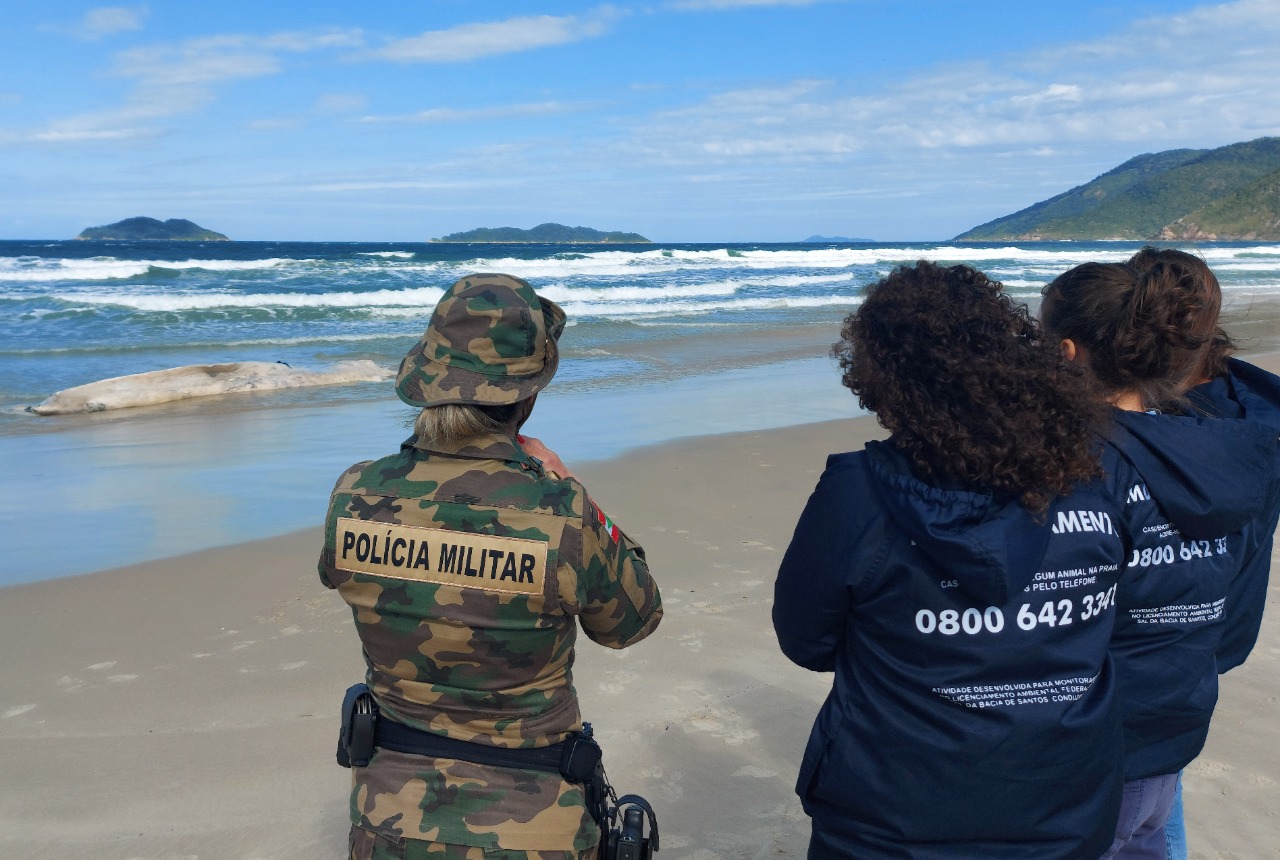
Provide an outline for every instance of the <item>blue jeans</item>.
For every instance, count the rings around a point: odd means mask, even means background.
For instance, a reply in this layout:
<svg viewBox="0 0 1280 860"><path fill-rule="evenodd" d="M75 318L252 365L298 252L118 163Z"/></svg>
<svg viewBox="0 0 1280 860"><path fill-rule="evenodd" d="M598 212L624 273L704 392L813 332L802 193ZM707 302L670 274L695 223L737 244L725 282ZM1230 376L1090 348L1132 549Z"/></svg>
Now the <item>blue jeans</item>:
<svg viewBox="0 0 1280 860"><path fill-rule="evenodd" d="M1126 782L1125 784L1115 839L1111 847L1101 860L1120 858L1124 860L1167 860L1168 850L1165 834L1165 826L1173 805L1179 774L1175 773Z"/></svg>
<svg viewBox="0 0 1280 860"><path fill-rule="evenodd" d="M1174 802L1165 830L1168 860L1188 860L1188 852L1185 827L1181 773L1179 775Z"/></svg>

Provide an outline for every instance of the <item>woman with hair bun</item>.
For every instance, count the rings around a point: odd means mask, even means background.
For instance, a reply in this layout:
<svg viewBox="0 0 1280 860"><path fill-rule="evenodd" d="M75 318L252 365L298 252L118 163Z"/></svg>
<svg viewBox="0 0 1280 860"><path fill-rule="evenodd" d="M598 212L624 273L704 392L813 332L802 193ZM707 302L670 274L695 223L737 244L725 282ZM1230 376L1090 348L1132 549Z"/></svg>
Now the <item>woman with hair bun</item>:
<svg viewBox="0 0 1280 860"><path fill-rule="evenodd" d="M1260 422L1280 432L1280 377L1245 361L1232 357L1237 346L1219 324L1192 381L1195 386L1186 394L1191 413L1227 419L1244 419ZM1233 582L1236 589L1228 596L1228 605L1234 607L1231 618L1226 625L1217 652L1217 668L1220 675L1244 662L1256 641L1265 604L1274 533L1260 526L1259 545L1244 562L1244 568ZM1141 273L1162 266L1176 267L1198 282L1205 293L1220 296L1221 290L1217 278L1204 260L1199 257L1177 249L1158 249L1148 245L1131 257L1127 263ZM1179 781L1174 807L1166 827L1168 860L1186 860L1188 855Z"/></svg>
<svg viewBox="0 0 1280 860"><path fill-rule="evenodd" d="M1179 269L1159 264L1144 272L1127 264L1085 263L1064 272L1044 289L1040 315L1047 331L1063 339L1068 358L1082 357L1100 394L1123 408L1176 411L1216 340L1221 294Z"/></svg>
<svg viewBox="0 0 1280 860"><path fill-rule="evenodd" d="M1238 347L1220 325L1216 325L1199 351L1199 359L1184 382L1193 387L1185 391L1185 399L1176 405L1188 414L1208 417L1254 421L1280 432L1280 377L1245 361L1231 357ZM1256 641L1264 608L1273 534L1267 530L1263 541L1249 561L1258 568L1256 572L1237 578L1241 584L1250 584L1254 590L1235 601L1242 615L1225 628L1217 656L1219 674L1224 673L1244 662ZM1211 269L1201 258L1177 249L1158 249L1147 245L1131 258L1127 263L1158 288L1161 283L1177 283L1206 297L1205 304L1216 312L1221 305L1221 287ZM1192 322L1201 339L1204 335L1204 324Z"/></svg>
<svg viewBox="0 0 1280 860"><path fill-rule="evenodd" d="M1255 639L1261 611L1257 601L1258 556L1280 516L1280 459L1275 430L1252 422L1188 417L1186 393L1214 362L1225 361L1226 340L1217 323L1222 298L1218 286L1178 263L1155 258L1140 265L1087 263L1063 273L1044 289L1041 316L1046 332L1060 339L1065 354L1087 368L1098 398L1116 407L1109 445L1142 476L1126 500L1124 517L1137 538L1117 591L1113 653L1125 740L1125 790L1114 842L1104 857L1165 859L1167 852L1165 827L1175 796L1179 773L1202 749L1216 700L1219 651L1224 642Z"/></svg>
<svg viewBox="0 0 1280 860"><path fill-rule="evenodd" d="M1116 585L1134 544L1123 517L1123 500L1139 478L1129 464L1098 443L1105 412L1080 369L1068 362L1031 316L980 271L924 262L899 268L867 289L861 307L846 319L836 351L846 385L892 434L860 451L832 456L797 525L776 579L773 621L783 653L802 668L835 674L832 690L815 721L796 789L813 824L809 857L1081 860L1100 856L1112 842L1121 790L1122 748L1108 649L1112 631Z"/></svg>

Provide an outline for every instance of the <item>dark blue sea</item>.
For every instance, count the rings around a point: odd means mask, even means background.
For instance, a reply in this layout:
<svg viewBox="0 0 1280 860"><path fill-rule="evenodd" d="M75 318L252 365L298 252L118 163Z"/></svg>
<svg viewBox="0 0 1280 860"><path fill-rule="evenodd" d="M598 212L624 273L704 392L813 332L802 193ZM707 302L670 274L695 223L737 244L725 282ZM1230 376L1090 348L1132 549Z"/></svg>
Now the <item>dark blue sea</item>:
<svg viewBox="0 0 1280 860"><path fill-rule="evenodd" d="M517 245L394 243L0 241L0 509L6 552L0 560L0 584L80 572L291 530L317 522L336 472L351 462L385 453L404 435L409 414L383 381L239 394L91 415L40 417L25 410L56 391L107 378L193 364L267 360L322 373L341 362L365 358L391 371L422 331L443 288L469 272L498 271L521 276L568 312L560 371L529 426L571 462L602 458L636 446L691 435L780 426L854 415L857 409L826 352L863 288L898 264L922 258L976 265L1033 306L1043 285L1067 267L1089 260L1124 260L1138 243L947 244ZM1197 246L1225 286L1227 327L1249 347L1272 350L1280 340L1280 245L1226 243Z"/></svg>
<svg viewBox="0 0 1280 860"><path fill-rule="evenodd" d="M800 326L832 327L857 303L860 289L896 264L920 258L974 263L1028 301L1060 270L1089 259L1122 259L1137 246L1117 243L956 246L925 243L882 245L653 245L623 246L235 242L0 242L0 433L33 429L22 409L59 389L109 377L188 364L267 359L317 371L346 359L370 359L391 368L422 329L444 286L476 270L518 274L565 308L570 319L561 384L603 387L742 366L738 355L699 354L693 362L666 362L659 347L671 340ZM1280 290L1280 246L1214 245L1199 248L1221 277L1229 298ZM330 390L311 397L347 397L351 392Z"/></svg>

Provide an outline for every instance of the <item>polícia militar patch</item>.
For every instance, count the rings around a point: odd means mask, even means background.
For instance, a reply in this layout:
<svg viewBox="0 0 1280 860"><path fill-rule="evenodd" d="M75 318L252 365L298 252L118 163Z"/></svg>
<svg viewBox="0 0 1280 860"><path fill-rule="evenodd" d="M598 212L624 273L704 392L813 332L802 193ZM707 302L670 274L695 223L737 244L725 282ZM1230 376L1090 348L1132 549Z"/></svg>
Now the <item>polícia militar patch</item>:
<svg viewBox="0 0 1280 860"><path fill-rule="evenodd" d="M547 544L537 540L476 534L406 525L380 523L343 517L336 521L335 567L353 572L491 591L534 595L543 593L547 562Z"/></svg>

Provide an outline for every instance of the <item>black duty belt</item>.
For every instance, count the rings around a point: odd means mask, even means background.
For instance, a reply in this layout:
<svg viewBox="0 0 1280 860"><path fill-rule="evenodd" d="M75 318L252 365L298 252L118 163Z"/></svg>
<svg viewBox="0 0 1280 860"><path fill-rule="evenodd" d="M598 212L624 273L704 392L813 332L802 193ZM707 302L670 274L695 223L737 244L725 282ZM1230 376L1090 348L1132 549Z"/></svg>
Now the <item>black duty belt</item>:
<svg viewBox="0 0 1280 860"><path fill-rule="evenodd" d="M366 766L377 748L437 758L446 758L490 766L531 769L559 774L570 782L585 784L593 779L601 759L601 750L592 735L590 724L584 724L584 730L554 745L538 748L513 749L483 745L417 729L391 719L380 713L366 685L358 684L349 689L344 700L342 725L337 752L338 763L344 766Z"/></svg>

